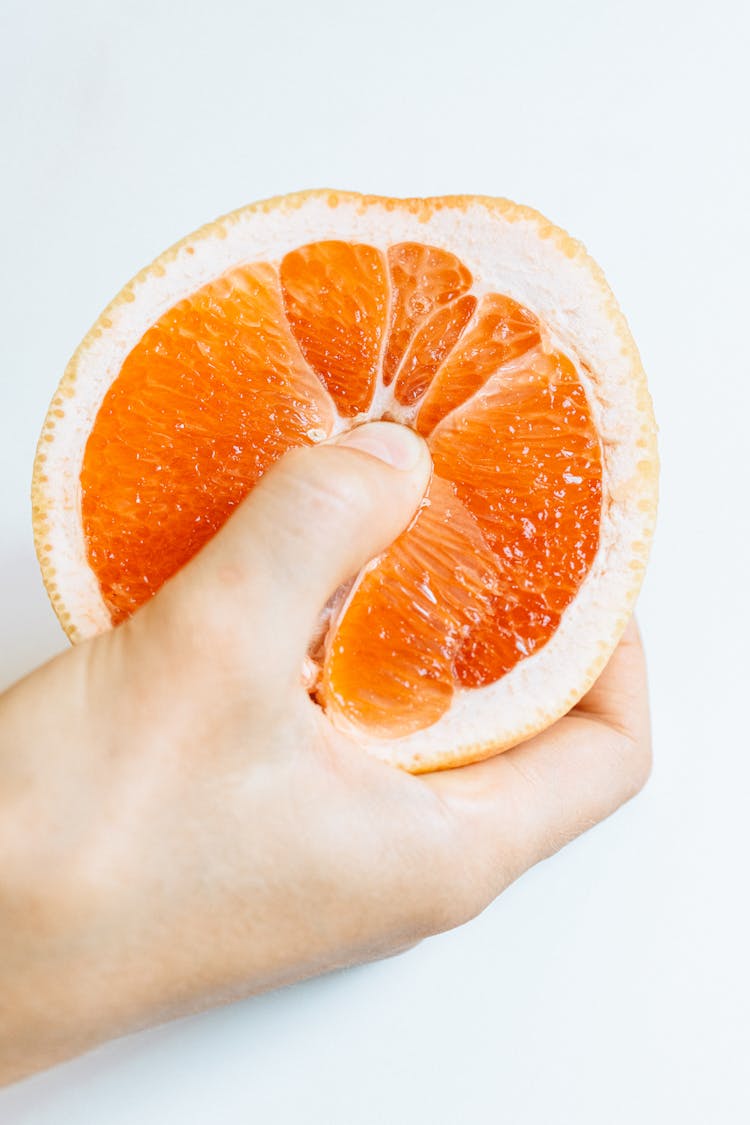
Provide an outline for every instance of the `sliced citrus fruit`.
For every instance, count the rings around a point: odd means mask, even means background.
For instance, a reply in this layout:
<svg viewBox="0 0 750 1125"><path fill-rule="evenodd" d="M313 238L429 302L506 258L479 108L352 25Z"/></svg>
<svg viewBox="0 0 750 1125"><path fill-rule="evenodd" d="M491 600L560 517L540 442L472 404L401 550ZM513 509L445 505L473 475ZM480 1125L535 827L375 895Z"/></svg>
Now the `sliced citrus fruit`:
<svg viewBox="0 0 750 1125"><path fill-rule="evenodd" d="M500 751L542 728L572 706L598 674L621 634L641 583L655 514L657 469L653 415L637 350L604 278L582 247L534 212L505 201L471 197L399 201L330 192L309 192L247 207L185 239L137 277L104 312L71 361L50 408L36 459L33 492L36 547L53 606L72 641L88 637L126 619L206 542L274 461L294 445L314 443L363 421L386 417L418 429L430 446L435 472L424 503L410 527L329 606L308 657L305 683L329 722L386 761L416 771L461 764Z"/></svg>

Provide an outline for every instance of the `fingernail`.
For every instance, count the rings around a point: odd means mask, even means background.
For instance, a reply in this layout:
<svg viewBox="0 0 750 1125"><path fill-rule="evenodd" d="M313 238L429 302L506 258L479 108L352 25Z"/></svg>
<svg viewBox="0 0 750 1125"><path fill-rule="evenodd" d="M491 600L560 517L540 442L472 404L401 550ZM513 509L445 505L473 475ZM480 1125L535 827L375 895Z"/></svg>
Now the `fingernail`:
<svg viewBox="0 0 750 1125"><path fill-rule="evenodd" d="M400 470L407 471L414 469L422 456L422 441L414 431L400 424L388 422L376 422L361 425L335 439L334 444L362 451Z"/></svg>

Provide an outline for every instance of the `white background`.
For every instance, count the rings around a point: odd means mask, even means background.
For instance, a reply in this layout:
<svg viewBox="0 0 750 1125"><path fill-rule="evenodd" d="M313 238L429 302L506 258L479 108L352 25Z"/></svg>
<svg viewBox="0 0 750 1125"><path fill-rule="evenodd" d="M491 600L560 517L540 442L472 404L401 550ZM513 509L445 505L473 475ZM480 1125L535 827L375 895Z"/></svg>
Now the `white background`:
<svg viewBox="0 0 750 1125"><path fill-rule="evenodd" d="M347 2L39 2L4 0L0 13L2 172L0 491L0 679L6 684L65 645L45 598L32 550L28 490L35 440L50 396L71 352L102 307L129 277L171 242L214 216L254 199L314 185L413 195L460 191L504 195L534 205L586 242L609 276L643 353L661 426L662 498L656 544L640 611L650 659L656 762L652 781L638 801L514 885L481 919L395 959L331 976L122 1041L0 1094L0 1121L36 1125L263 1122L557 1125L733 1125L750 1121L750 934L748 924L748 596L750 155L747 6L741 2L577 1Z"/></svg>

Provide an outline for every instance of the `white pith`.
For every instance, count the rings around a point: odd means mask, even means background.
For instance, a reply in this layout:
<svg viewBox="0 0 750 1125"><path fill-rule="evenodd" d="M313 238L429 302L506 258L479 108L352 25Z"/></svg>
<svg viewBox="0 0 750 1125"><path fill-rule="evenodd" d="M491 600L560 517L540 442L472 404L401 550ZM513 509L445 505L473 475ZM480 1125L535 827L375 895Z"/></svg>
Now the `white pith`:
<svg viewBox="0 0 750 1125"><path fill-rule="evenodd" d="M602 443L604 478L600 546L589 573L551 640L535 655L522 661L500 681L482 688L456 691L449 711L434 725L400 739L381 740L352 727L351 734L366 750L396 765L413 769L446 765L508 746L543 726L573 705L603 665L625 625L645 564L654 517L656 468L652 420L635 349L610 292L583 252L572 252L570 241L534 215L507 213L480 200L417 214L406 208L342 195L332 207L328 193L317 193L293 205L244 210L185 241L143 273L105 313L71 363L72 380L62 383L41 438L35 485L37 548L56 608L65 607L63 623L74 640L85 639L112 625L95 576L88 566L80 513L79 475L85 443L104 396L130 350L153 323L176 302L229 269L253 260L277 263L286 252L313 240L335 238L364 242L384 250L393 243L413 240L453 251L474 276L473 293L496 292L510 295L539 316L554 347L560 347L577 365ZM380 417L387 410L397 419L411 421L416 408L401 408L380 381L367 417Z"/></svg>

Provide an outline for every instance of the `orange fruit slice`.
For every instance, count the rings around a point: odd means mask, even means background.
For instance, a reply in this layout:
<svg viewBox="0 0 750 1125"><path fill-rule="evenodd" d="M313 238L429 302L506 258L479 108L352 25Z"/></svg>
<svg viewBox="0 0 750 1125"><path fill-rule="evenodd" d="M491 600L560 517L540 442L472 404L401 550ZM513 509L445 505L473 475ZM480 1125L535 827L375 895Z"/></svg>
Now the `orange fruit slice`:
<svg viewBox="0 0 750 1125"><path fill-rule="evenodd" d="M127 619L213 535L267 469L287 450L382 416L412 426L425 437L432 453L435 477L412 525L329 606L305 669L310 695L332 724L387 761L411 770L440 768L482 758L531 735L574 704L602 668L626 623L642 578L656 507L655 426L638 352L602 274L580 245L535 213L506 201L469 197L399 201L329 192L308 192L245 208L185 239L137 277L104 312L73 358L55 395L39 444L34 477L34 529L41 567L54 608L72 641L82 639Z"/></svg>

